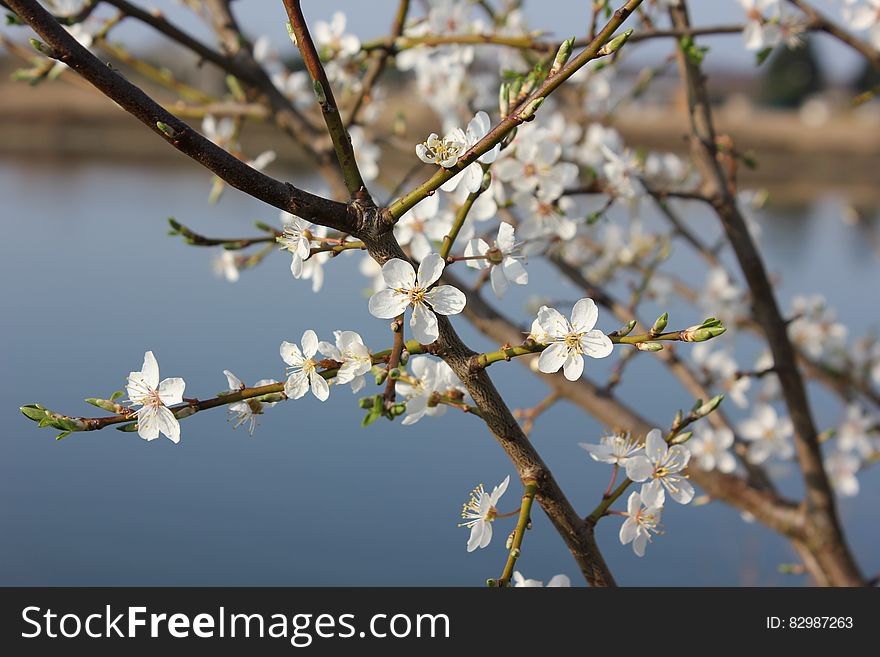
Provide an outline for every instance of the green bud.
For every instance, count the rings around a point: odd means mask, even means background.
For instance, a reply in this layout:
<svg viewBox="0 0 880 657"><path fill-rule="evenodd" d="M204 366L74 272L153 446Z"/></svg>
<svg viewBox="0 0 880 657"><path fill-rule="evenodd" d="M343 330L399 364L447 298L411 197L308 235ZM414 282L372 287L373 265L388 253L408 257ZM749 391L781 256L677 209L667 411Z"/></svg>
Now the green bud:
<svg viewBox="0 0 880 657"><path fill-rule="evenodd" d="M326 105L327 101L326 95L320 82L315 80L313 84L313 88L317 101L322 105Z"/></svg>
<svg viewBox="0 0 880 657"><path fill-rule="evenodd" d="M657 352L663 350L663 345L658 342L641 342L634 345L638 350L648 352Z"/></svg>
<svg viewBox="0 0 880 657"><path fill-rule="evenodd" d="M613 38L602 47L597 53L597 57L601 57L610 55L618 51L626 42L633 33L634 29L630 29Z"/></svg>
<svg viewBox="0 0 880 657"><path fill-rule="evenodd" d="M499 92L499 107L500 115L502 119L506 118L509 113L510 106L509 99L509 93L510 83L504 82L500 85Z"/></svg>
<svg viewBox="0 0 880 657"><path fill-rule="evenodd" d="M383 370L375 374L375 381L376 385L382 385L385 381L387 377L387 371Z"/></svg>
<svg viewBox="0 0 880 657"><path fill-rule="evenodd" d="M110 400L98 398L88 398L84 400L87 403L112 413L120 414L126 412L127 408Z"/></svg>
<svg viewBox="0 0 880 657"><path fill-rule="evenodd" d="M61 433L59 433L56 437L56 441L62 439L66 437L72 433L71 431L65 431Z"/></svg>
<svg viewBox="0 0 880 657"><path fill-rule="evenodd" d="M673 437L669 444L674 445L682 444L688 441L693 435L693 431L688 431L677 435Z"/></svg>
<svg viewBox="0 0 880 657"><path fill-rule="evenodd" d="M491 588L495 588L499 587L499 583L497 579L490 578L486 580L486 585Z"/></svg>
<svg viewBox="0 0 880 657"><path fill-rule="evenodd" d="M130 423L116 426L117 431L128 432L134 432L138 430L138 424L136 422Z"/></svg>
<svg viewBox="0 0 880 657"><path fill-rule="evenodd" d="M654 323L650 330L650 334L654 336L661 334L665 329L668 323L668 313L663 313Z"/></svg>
<svg viewBox="0 0 880 657"><path fill-rule="evenodd" d="M709 340L722 334L727 331L720 319L714 318L708 318L700 325L691 326L680 333L682 341L691 342L700 342Z"/></svg>
<svg viewBox="0 0 880 657"><path fill-rule="evenodd" d="M718 395L707 402L701 405L692 412L698 418L704 417L715 411L724 399L724 394Z"/></svg>
<svg viewBox="0 0 880 657"><path fill-rule="evenodd" d="M548 77L551 77L560 71L566 64L572 53L575 37L572 37L564 41L563 41L558 50L553 63L548 73Z"/></svg>
<svg viewBox="0 0 880 657"><path fill-rule="evenodd" d="M365 410L371 408L373 405L373 397L366 397L360 399L358 403L360 408Z"/></svg>
<svg viewBox="0 0 880 657"><path fill-rule="evenodd" d="M683 418L683 412L679 409L676 413L675 417L674 418L672 426L676 427L680 426L681 423Z"/></svg>
<svg viewBox="0 0 880 657"><path fill-rule="evenodd" d="M388 372L387 376L393 380L397 380L401 377L401 372L399 368L394 368L389 371Z"/></svg>
<svg viewBox="0 0 880 657"><path fill-rule="evenodd" d="M30 38L29 41L32 47L39 53L51 58L56 58L55 51L51 47L39 40L35 38Z"/></svg>
<svg viewBox="0 0 880 657"><path fill-rule="evenodd" d="M530 102L523 110L521 110L518 116L522 121L530 121L534 119L535 114L543 103L545 99L544 97L538 97Z"/></svg>
<svg viewBox="0 0 880 657"><path fill-rule="evenodd" d="M397 403L392 406L391 411L392 416L395 417L402 415L406 412L406 403Z"/></svg>
<svg viewBox="0 0 880 657"><path fill-rule="evenodd" d="M616 331L618 336L623 337L629 335L634 329L637 323L637 320L630 320L627 324Z"/></svg>
<svg viewBox="0 0 880 657"><path fill-rule="evenodd" d="M175 138L177 133L172 127L165 123L160 121L156 123L156 126L160 132L161 132L166 136L171 139Z"/></svg>

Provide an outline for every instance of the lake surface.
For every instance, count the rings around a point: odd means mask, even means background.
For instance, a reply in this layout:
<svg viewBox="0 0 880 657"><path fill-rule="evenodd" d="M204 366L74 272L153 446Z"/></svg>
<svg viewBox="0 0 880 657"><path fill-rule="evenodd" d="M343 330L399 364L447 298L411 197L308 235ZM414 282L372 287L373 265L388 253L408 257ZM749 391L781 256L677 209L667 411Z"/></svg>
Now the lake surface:
<svg viewBox="0 0 880 657"><path fill-rule="evenodd" d="M325 405L311 397L270 408L253 439L242 429L233 432L222 411L205 412L183 422L180 445L161 439L152 443L113 430L76 434L56 443L53 430L39 429L19 413L18 406L36 401L62 413L99 415L81 399L122 389L127 373L140 367L146 349L155 351L163 376L184 376L189 396L208 397L226 388L222 370L229 368L245 381L285 376L277 345L313 327L323 339L335 329L357 329L373 349L385 348L387 324L368 315L357 257L339 257L326 266L326 294L312 295L309 284L291 279L288 257L272 257L232 285L212 274L214 250L196 249L166 235L168 215L211 236L249 236L255 219L276 223L277 212L230 190L214 209L206 203L210 178L195 168L140 168L125 164L98 166L81 162L0 162L2 350L0 354L0 585L478 585L499 574L505 558L503 539L511 525L496 523L496 539L488 549L466 554L467 531L457 527L460 506L475 483L495 485L514 470L477 419L449 411L441 422L428 418L411 428L384 421L360 429L362 412L348 389L335 390ZM664 518L667 533L654 541L643 560L617 542L618 519L602 521L597 537L618 580L625 585L800 585L802 578L777 574L778 564L795 560L785 541L721 504L696 507L670 506ZM822 292L856 336L875 324L878 258L864 232L841 222L841 200L829 197L806 208L781 211L764 217L762 245L773 272L781 276L783 301L802 293ZM533 439L578 510L590 511L607 483L608 467L591 462L576 443L597 441L604 427L563 403L539 420ZM841 501L841 512L852 546L867 573L876 571L880 478L876 469L863 475L861 496ZM580 581L575 565L544 515L537 511L518 568L527 576L545 580L561 571ZM640 412L666 427L677 407L693 403L676 385L651 384L656 365L644 356L628 371L623 393L637 395ZM513 364L490 371L513 407L527 406L544 397L546 388ZM539 292L576 299L574 289L551 281L536 262L533 285L504 305L525 322L524 298ZM838 408L825 394L815 394L823 429L840 419ZM474 348L493 348L460 318L454 322ZM684 326L701 320L688 310L670 323ZM518 493L514 484L504 501L515 509ZM598 326L607 331L618 325L606 314ZM681 265L685 277L699 270Z"/></svg>

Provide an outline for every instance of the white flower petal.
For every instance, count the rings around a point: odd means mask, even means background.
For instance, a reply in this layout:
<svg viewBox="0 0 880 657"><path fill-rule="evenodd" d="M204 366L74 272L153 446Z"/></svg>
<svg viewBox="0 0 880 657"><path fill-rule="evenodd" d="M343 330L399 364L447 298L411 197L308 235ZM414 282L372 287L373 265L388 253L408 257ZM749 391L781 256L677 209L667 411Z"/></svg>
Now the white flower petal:
<svg viewBox="0 0 880 657"><path fill-rule="evenodd" d="M408 262L399 258L394 258L387 261L382 268L382 274L385 281L389 288L411 289L415 284L416 277L414 267Z"/></svg>
<svg viewBox="0 0 880 657"><path fill-rule="evenodd" d="M565 363L568 357L569 349L564 343L559 342L551 344L541 354L538 361L538 369L544 373L553 373L558 371Z"/></svg>
<svg viewBox="0 0 880 657"><path fill-rule="evenodd" d="M141 372L144 381L148 384L151 389L156 389L160 379L158 363L154 356L152 351L145 352L144 360Z"/></svg>
<svg viewBox="0 0 880 657"><path fill-rule="evenodd" d="M439 336L439 332L437 320L433 311L423 304L419 304L418 306L414 306L409 325L414 338L419 342L423 344L430 344L437 340Z"/></svg>
<svg viewBox="0 0 880 657"><path fill-rule="evenodd" d="M374 294L370 297L368 305L369 311L373 316L382 319L392 319L402 314L409 304L409 298L393 289L386 288Z"/></svg>
<svg viewBox="0 0 880 657"><path fill-rule="evenodd" d="M583 333L591 331L594 327L598 318L598 309L594 301L588 297L580 300L573 307L571 315L571 324L575 331L579 333Z"/></svg>
<svg viewBox="0 0 880 657"><path fill-rule="evenodd" d="M565 362L563 367L564 375L569 381L577 381L582 375L584 367L584 360L582 356L574 352L571 352Z"/></svg>
<svg viewBox="0 0 880 657"><path fill-rule="evenodd" d="M159 385L157 391L159 398L163 404L167 405L180 404L183 400L183 395L185 388L185 383L183 378L165 378Z"/></svg>
<svg viewBox="0 0 880 657"><path fill-rule="evenodd" d="M439 254L433 253L425 257L420 263L418 273L417 280L420 286L427 287L437 281L441 276L445 266L443 259Z"/></svg>
<svg viewBox="0 0 880 657"><path fill-rule="evenodd" d="M448 285L440 285L429 291L425 296L426 301L430 304L434 311L442 315L450 315L459 314L464 308L466 304L466 297L463 292L452 286Z"/></svg>

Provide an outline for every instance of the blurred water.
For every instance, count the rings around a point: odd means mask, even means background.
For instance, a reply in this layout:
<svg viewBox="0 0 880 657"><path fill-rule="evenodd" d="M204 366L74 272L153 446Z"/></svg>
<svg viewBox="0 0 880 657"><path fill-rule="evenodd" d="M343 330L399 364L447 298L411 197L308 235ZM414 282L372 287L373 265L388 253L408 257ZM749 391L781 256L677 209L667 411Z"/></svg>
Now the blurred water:
<svg viewBox="0 0 880 657"><path fill-rule="evenodd" d="M123 386L126 373L140 367L145 349L155 351L163 376L184 376L188 395L207 397L225 388L222 369L229 368L247 382L285 374L277 349L281 339L297 340L307 327L326 337L334 329L356 329L378 350L387 338L386 323L369 317L356 257L339 257L327 266L326 294L313 295L308 284L291 279L287 257L273 257L232 285L214 277L209 263L214 251L193 249L166 235L165 217L172 215L206 235L250 236L252 220L277 221L277 212L230 190L216 209L205 204L209 180L195 168L159 169L63 162L31 164L0 162L3 239L0 243L2 334L0 397L0 585L478 585L501 571L506 525L496 525L499 538L487 550L466 554L467 530L456 527L461 504L475 483L496 484L513 470L477 419L450 412L441 423L428 419L411 428L383 421L361 430L361 412L349 390L335 390L325 406L310 397L270 409L252 440L243 430L231 431L222 412L207 412L185 422L179 447L164 439L151 443L113 430L73 435L59 443L19 414L20 404L39 402L61 412L90 414L83 397L106 395ZM675 585L798 584L802 580L777 574L777 564L794 560L786 543L759 526L746 524L729 508L714 504L702 507L671 506L665 516L666 534L654 541L645 560L617 543L618 520L602 521L597 535L612 568L622 584ZM763 244L773 271L783 275L782 297L821 291L856 332L878 319L859 291L877 273L877 261L867 240L839 220L839 203L832 198L811 208L778 214L765 222ZM579 510L590 510L607 483L608 468L591 462L576 443L596 440L603 428L574 408L562 403L540 420L533 439ZM676 407L693 403L646 356L632 366L621 392L645 415L667 426ZM859 498L843 501L841 510L853 548L868 571L876 570L876 510L880 497L880 475L868 472ZM580 578L562 542L538 511L519 566L527 576L546 580L558 571ZM547 390L513 364L491 371L512 406L528 406ZM514 294L507 308L520 308L527 294L554 289L539 263L534 263L530 292ZM838 410L825 395L816 396L824 427L838 419ZM454 322L473 347L492 347L459 319ZM577 291L557 282L554 296L575 298ZM683 325L701 320L691 311L673 322ZM617 323L607 316L599 327L610 331ZM517 493L504 500L514 509ZM685 277L698 270L681 265ZM607 372L605 362L590 372Z"/></svg>

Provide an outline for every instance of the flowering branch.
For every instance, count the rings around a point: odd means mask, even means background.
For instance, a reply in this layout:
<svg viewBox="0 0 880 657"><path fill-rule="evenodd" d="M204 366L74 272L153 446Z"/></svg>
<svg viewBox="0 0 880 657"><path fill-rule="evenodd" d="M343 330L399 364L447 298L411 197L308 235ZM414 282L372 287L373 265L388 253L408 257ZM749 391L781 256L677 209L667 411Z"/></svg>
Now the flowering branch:
<svg viewBox="0 0 880 657"><path fill-rule="evenodd" d="M395 221L422 200L502 141L509 132L522 123L531 119L546 97L554 91L575 73L593 59L611 54L624 43L629 33L620 41L616 43L614 49L604 47L611 40L614 33L641 3L643 0L628 0L625 5L615 11L611 19L585 49L554 75L549 75L541 85L515 108L511 108L509 115L500 122L475 144L451 168L441 168L429 179L390 205L388 209L391 219Z"/></svg>

